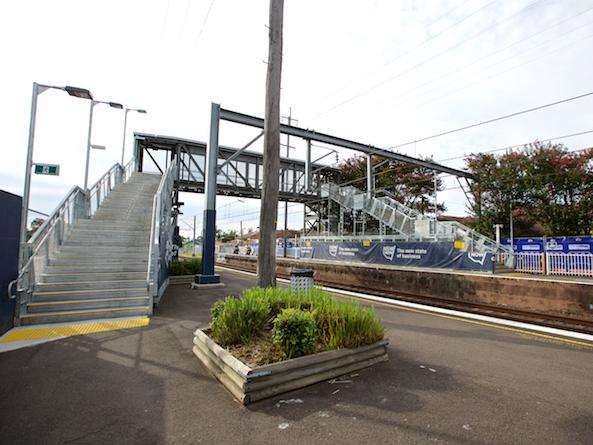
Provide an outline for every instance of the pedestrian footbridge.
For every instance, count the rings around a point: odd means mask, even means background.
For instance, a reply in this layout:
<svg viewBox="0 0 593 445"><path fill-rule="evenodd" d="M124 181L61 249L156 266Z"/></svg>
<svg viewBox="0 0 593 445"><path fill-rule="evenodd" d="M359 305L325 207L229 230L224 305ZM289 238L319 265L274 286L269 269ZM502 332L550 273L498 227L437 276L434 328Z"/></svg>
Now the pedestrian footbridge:
<svg viewBox="0 0 593 445"><path fill-rule="evenodd" d="M195 279L200 283L216 283L214 238L216 215L215 199L217 194L254 198L261 198L263 171L263 154L247 149L263 135L262 131L241 149L218 145L218 128L220 119L263 130L264 120L220 108L219 104L212 104L210 143L148 134L136 134L134 157L127 165L115 164L88 190L74 187L30 239L22 245L18 278L9 285L9 296L17 298L16 325L148 315L161 298L169 283L169 266L174 254L174 235L181 203L178 198L179 192L205 193L203 271ZM282 133L304 139L307 146L306 160L282 158L280 162L279 200L303 203L313 209L332 200L340 205L340 214L363 211L384 227L406 238L440 236L443 229L451 239L464 238L474 248L494 253L500 246L460 225L435 224L391 198L381 197L372 187L372 157L403 162L468 179L469 173L371 146L292 126L281 125ZM335 184L340 182L339 170L311 161L311 141L337 146L363 153L367 156L367 192ZM145 171L152 160L153 174Z"/></svg>

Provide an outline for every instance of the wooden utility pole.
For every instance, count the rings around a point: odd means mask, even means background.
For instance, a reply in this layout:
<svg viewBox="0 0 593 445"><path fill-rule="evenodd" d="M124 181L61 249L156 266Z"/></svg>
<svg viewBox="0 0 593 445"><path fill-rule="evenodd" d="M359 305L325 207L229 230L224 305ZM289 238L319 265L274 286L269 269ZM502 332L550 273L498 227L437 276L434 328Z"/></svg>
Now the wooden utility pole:
<svg viewBox="0 0 593 445"><path fill-rule="evenodd" d="M278 211L280 151L280 95L282 58L283 10L284 0L270 0L269 25L269 53L267 69L264 129L263 179L260 218L258 257L258 287L276 286L276 231Z"/></svg>

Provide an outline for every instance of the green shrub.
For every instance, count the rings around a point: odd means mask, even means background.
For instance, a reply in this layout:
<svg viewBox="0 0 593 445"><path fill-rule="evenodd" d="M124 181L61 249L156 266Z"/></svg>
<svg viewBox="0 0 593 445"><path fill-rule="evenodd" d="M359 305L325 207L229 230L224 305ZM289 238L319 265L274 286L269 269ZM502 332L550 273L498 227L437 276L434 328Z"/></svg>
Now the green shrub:
<svg viewBox="0 0 593 445"><path fill-rule="evenodd" d="M202 257L197 257L195 258L183 259L181 258L178 260L171 263L169 267L169 275L173 276L186 275L194 275L201 272L202 268Z"/></svg>
<svg viewBox="0 0 593 445"><path fill-rule="evenodd" d="M270 310L269 304L263 298L245 298L239 299L231 297L227 297L224 301L216 303L211 310L212 319L210 326L213 336L221 346L226 346L249 342L252 337L260 332L268 319Z"/></svg>
<svg viewBox="0 0 593 445"><path fill-rule="evenodd" d="M291 329L293 324L297 330L302 317L314 319L315 342L320 344L324 349L353 348L374 343L382 339L384 334L384 329L381 322L373 308L365 308L357 303L337 301L328 293L316 288L307 294L293 295L289 288L252 288L244 291L241 299L229 297L214 304L211 309L211 326L213 337L223 346L242 344L274 326L273 341L291 358L301 354L300 348L314 352L316 344L310 349L310 345L304 339L302 344L298 335L285 337L284 333L280 334L275 325L288 317L286 329L281 328L281 333ZM285 315L296 313L300 315Z"/></svg>
<svg viewBox="0 0 593 445"><path fill-rule="evenodd" d="M294 358L314 352L316 347L317 341L316 331L317 331L315 320L312 314L295 308L286 308L275 318L273 332L273 343L285 353L288 358Z"/></svg>

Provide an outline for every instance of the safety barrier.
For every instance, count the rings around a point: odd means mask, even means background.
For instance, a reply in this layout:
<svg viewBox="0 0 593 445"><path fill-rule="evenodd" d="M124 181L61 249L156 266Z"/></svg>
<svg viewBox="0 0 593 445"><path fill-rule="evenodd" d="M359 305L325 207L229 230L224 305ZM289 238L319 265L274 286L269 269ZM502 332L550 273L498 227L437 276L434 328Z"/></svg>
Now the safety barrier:
<svg viewBox="0 0 593 445"><path fill-rule="evenodd" d="M549 275L561 275L580 276L593 277L593 254L587 253L557 253L547 252L545 255L546 259L545 263L546 273Z"/></svg>
<svg viewBox="0 0 593 445"><path fill-rule="evenodd" d="M514 253L515 271L520 272L536 274L593 277L593 254L587 253L570 253L547 252L543 253Z"/></svg>
<svg viewBox="0 0 593 445"><path fill-rule="evenodd" d="M172 205L173 201L174 187L177 169L176 164L172 163L162 176L158 189L153 199L148 260L146 278L146 284L148 292L152 296L155 303L158 303L169 282L169 268L173 255L173 246L172 239L174 230Z"/></svg>
<svg viewBox="0 0 593 445"><path fill-rule="evenodd" d="M92 216L107 197L115 186L123 182L127 182L133 173L136 160L132 159L125 167L115 163L87 192L75 185L35 233L21 247L21 268L16 280L12 281L8 286L8 294L10 298L18 298L19 309L17 313L17 319L24 308L31 300L32 295L38 276L47 266L59 248L70 233L75 223L80 220Z"/></svg>
<svg viewBox="0 0 593 445"><path fill-rule="evenodd" d="M545 264L543 255L538 253L520 253L514 255L515 263L515 270L518 272L541 274L545 274Z"/></svg>

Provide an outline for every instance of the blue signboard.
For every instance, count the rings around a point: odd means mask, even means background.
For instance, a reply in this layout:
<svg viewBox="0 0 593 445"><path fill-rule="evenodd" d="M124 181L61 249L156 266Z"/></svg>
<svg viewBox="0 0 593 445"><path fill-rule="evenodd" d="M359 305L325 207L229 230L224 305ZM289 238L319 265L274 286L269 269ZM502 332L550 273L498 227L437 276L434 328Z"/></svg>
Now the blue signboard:
<svg viewBox="0 0 593 445"><path fill-rule="evenodd" d="M522 253L552 252L563 253L593 253L593 237L587 236L581 237L561 237L545 238L545 243L543 238L516 238L513 243L515 253ZM500 242L504 245L510 245L510 239L504 239Z"/></svg>
<svg viewBox="0 0 593 445"><path fill-rule="evenodd" d="M455 269L473 271L492 272L494 267L492 254L475 254L454 248L454 242L393 242L389 241L335 242L307 241L301 244L300 258L331 260L335 261L362 262L370 264L374 264Z"/></svg>

